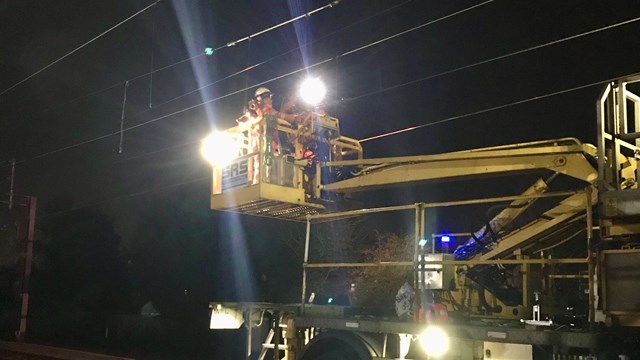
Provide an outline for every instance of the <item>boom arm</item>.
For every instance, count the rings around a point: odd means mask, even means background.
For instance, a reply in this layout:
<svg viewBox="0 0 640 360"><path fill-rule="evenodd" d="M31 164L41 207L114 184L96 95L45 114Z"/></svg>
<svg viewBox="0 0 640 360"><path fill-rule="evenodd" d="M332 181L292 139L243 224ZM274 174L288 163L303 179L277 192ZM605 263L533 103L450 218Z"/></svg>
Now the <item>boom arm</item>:
<svg viewBox="0 0 640 360"><path fill-rule="evenodd" d="M571 145L553 145L561 141L568 142L564 139L546 142L526 143L508 147L499 147L435 155L328 162L325 166L357 166L361 168L361 173L350 179L324 184L319 188L325 191L344 193L369 190L393 185L424 181L450 180L516 172L522 172L545 169L573 177L591 184L597 180L597 170L587 161L587 156L595 156L595 149L591 145L581 144L575 139Z"/></svg>

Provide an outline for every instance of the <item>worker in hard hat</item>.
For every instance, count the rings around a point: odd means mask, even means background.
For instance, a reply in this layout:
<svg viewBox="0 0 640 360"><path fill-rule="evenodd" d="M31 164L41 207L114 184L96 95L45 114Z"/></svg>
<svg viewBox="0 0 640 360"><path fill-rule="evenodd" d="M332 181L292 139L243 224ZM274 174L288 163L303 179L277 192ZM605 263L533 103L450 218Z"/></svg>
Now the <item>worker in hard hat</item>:
<svg viewBox="0 0 640 360"><path fill-rule="evenodd" d="M287 163L284 157L295 156L295 147L292 142L287 133L278 129L278 126L293 127L297 124L300 114L289 113L296 107L287 106L287 113L276 110L273 106L273 94L267 87L259 87L255 92L254 98L249 103L249 107L255 111L257 121L265 119L270 140L267 140L265 150L265 174L269 182L275 183L280 185L291 186L296 183L296 176L291 163Z"/></svg>
<svg viewBox="0 0 640 360"><path fill-rule="evenodd" d="M264 87L259 87L255 92L254 98L257 103L258 113L263 116L268 115L275 117L275 118L284 120L292 124L298 122L301 117L301 114L293 114L289 111L283 112L276 110L273 106L272 100L273 94L268 88Z"/></svg>

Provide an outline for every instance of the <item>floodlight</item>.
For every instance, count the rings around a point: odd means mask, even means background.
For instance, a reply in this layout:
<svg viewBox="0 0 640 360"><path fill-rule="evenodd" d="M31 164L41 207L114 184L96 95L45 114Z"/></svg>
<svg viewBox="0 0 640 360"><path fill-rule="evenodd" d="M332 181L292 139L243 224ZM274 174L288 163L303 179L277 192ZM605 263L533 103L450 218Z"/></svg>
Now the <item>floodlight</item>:
<svg viewBox="0 0 640 360"><path fill-rule="evenodd" d="M425 352L429 357L433 357L437 358L445 354L449 347L449 337L441 328L433 326L429 326L419 337L419 341Z"/></svg>
<svg viewBox="0 0 640 360"><path fill-rule="evenodd" d="M201 141L201 153L204 158L213 165L219 167L224 167L230 164L234 158L238 157L240 149L240 144L231 134L224 132L214 132Z"/></svg>
<svg viewBox="0 0 640 360"><path fill-rule="evenodd" d="M216 305L212 310L210 322L210 329L237 329L241 327L244 322L243 316L242 312L234 309L224 307L220 304L216 304Z"/></svg>
<svg viewBox="0 0 640 360"><path fill-rule="evenodd" d="M441 239L441 243L450 243L451 239L450 236L446 235L442 235L444 236L441 236L440 241Z"/></svg>
<svg viewBox="0 0 640 360"><path fill-rule="evenodd" d="M302 83L300 87L299 94L302 99L309 104L313 106L318 105L324 98L326 94L326 87L320 79L316 78L306 78Z"/></svg>

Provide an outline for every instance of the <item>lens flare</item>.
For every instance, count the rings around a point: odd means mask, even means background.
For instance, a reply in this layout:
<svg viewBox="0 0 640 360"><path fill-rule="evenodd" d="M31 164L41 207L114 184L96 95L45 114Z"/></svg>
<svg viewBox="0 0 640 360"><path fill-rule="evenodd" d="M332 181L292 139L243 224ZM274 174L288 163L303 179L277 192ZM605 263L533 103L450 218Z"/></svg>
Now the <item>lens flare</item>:
<svg viewBox="0 0 640 360"><path fill-rule="evenodd" d="M323 101L326 94L326 87L320 79L316 78L308 78L304 80L300 87L299 94L302 99L309 104L314 106L318 104Z"/></svg>
<svg viewBox="0 0 640 360"><path fill-rule="evenodd" d="M449 347L449 336L441 329L437 327L429 326L419 337L419 341L424 350L428 356L433 357L439 357L445 354Z"/></svg>
<svg viewBox="0 0 640 360"><path fill-rule="evenodd" d="M223 132L214 132L201 141L201 154L211 164L218 167L224 167L230 164L233 159L239 156L240 146L239 142L230 134Z"/></svg>

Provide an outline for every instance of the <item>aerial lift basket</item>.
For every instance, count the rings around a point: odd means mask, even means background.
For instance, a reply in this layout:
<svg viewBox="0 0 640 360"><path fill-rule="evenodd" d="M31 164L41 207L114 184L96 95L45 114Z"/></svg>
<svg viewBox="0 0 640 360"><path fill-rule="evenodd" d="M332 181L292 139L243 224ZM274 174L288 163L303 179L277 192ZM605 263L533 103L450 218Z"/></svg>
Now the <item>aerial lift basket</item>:
<svg viewBox="0 0 640 360"><path fill-rule="evenodd" d="M260 121L249 119L224 132L239 148L236 157L224 167L214 166L211 197L211 208L260 216L299 221L304 221L307 214L315 214L327 211L326 202L321 201L318 195L320 161L362 158L362 148L358 141L339 135L338 120L324 115L313 114L305 121L293 126L284 120L266 117Z"/></svg>

